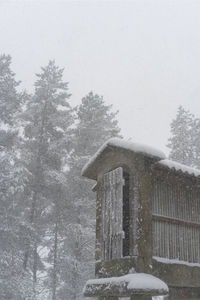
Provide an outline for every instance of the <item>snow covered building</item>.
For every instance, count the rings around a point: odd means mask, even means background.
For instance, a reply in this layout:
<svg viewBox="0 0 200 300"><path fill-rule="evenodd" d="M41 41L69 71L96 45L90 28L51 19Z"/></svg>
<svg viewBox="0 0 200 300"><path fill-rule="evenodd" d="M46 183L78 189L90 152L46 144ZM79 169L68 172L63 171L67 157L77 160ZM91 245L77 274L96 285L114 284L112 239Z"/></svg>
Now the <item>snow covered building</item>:
<svg viewBox="0 0 200 300"><path fill-rule="evenodd" d="M83 169L83 176L96 181L94 189L97 193L96 214L96 278L120 277L132 273L143 273L150 274L164 281L170 287L170 299L200 299L200 171L166 159L165 154L151 147L114 138L104 144ZM131 295L122 292L121 296L129 296Z"/></svg>

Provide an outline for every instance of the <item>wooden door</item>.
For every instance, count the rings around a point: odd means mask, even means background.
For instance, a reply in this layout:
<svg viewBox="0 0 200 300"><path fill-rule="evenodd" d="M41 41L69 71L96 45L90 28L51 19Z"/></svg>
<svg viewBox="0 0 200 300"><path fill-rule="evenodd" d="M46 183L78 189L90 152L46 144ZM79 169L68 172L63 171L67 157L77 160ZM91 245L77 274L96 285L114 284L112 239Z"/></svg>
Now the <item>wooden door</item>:
<svg viewBox="0 0 200 300"><path fill-rule="evenodd" d="M122 257L123 245L124 232L123 231L123 186L124 182L123 177L123 170L120 166L119 168L113 170L105 174L104 175L102 181L102 248L102 252L101 250L103 260L108 260L120 258Z"/></svg>

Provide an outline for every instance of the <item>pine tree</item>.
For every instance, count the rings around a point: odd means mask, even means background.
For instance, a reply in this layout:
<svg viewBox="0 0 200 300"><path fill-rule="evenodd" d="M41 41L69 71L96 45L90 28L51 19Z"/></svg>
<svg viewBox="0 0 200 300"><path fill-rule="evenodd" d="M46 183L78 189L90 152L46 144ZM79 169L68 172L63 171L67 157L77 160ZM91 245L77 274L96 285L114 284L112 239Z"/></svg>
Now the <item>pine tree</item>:
<svg viewBox="0 0 200 300"><path fill-rule="evenodd" d="M193 142L193 157L194 155L193 163L194 167L200 169L200 120L199 118L195 118L192 132Z"/></svg>
<svg viewBox="0 0 200 300"><path fill-rule="evenodd" d="M0 112L1 122L8 125L13 125L14 120L13 115L18 111L20 103L20 98L18 94L16 89L20 82L15 81L15 75L12 71L10 67L11 63L11 56L9 55L1 55L0 58L0 100L1 98L0 105Z"/></svg>
<svg viewBox="0 0 200 300"><path fill-rule="evenodd" d="M170 149L170 151L169 158L176 161L190 166L194 166L194 121L194 117L190 112L185 110L182 106L180 106L177 113L176 118L172 121L171 126L171 136L168 141L169 141L168 145L167 145Z"/></svg>
<svg viewBox="0 0 200 300"><path fill-rule="evenodd" d="M95 220L95 195L92 191L92 183L81 176L81 171L84 165L87 161L105 141L112 137L118 137L120 131L116 117L118 112L112 112L112 105L106 105L102 97L91 92L83 98L81 104L76 108L77 118L77 124L74 130L73 151L70 157L68 178L69 192L73 205L71 212L73 219L71 224L66 224L65 229L65 235L63 245L63 254L61 258L63 268L60 273L63 283L59 291L59 299L71 299L76 300L81 298L82 289L84 284L87 279L93 277L94 268Z"/></svg>
<svg viewBox="0 0 200 300"><path fill-rule="evenodd" d="M29 283L30 277L28 273L23 271L22 265L23 241L22 234L24 207L24 200L22 196L26 179L23 168L18 157L19 153L18 142L18 130L17 115L20 111L23 98L21 94L16 91L19 84L15 79L15 75L11 70L11 57L8 55L0 55L0 118L1 122L0 137L0 167L1 171L0 176L0 203L1 207L0 222L0 268L1 272L0 277L0 299L24 299L25 295L28 296L30 295Z"/></svg>
<svg viewBox="0 0 200 300"><path fill-rule="evenodd" d="M42 68L42 72L37 75L37 80L35 84L35 93L26 104L26 109L23 115L25 140L24 155L25 161L31 176L28 186L29 198L29 213L27 221L33 230L28 241L24 256L24 270L31 264L33 275L34 290L36 288L38 268L44 269L37 250L45 244L41 241L47 239L50 248L54 247L54 258L53 265L56 264L56 246L58 237L56 232L49 232L54 228L58 227L59 219L59 209L60 203L63 199L60 200L60 195L63 195L63 187L66 181L64 173L62 169L64 159L68 154L70 147L71 126L73 122L73 117L72 110L68 101L70 95L68 92L68 83L62 80L63 70L56 66L55 61L50 61L46 67ZM50 283L55 295L56 285L55 274L56 266L54 265L54 280ZM50 243L54 239L54 246ZM45 236L48 231L48 238ZM51 220L48 216L53 216Z"/></svg>
<svg viewBox="0 0 200 300"><path fill-rule="evenodd" d="M118 112L112 112L112 105L106 105L102 96L97 95L91 92L83 98L80 106L77 107L78 125L76 131L76 147L75 149L76 155L85 156L89 157L91 155L95 153L99 146L109 138L119 136L120 129L119 129L117 120L116 119Z"/></svg>

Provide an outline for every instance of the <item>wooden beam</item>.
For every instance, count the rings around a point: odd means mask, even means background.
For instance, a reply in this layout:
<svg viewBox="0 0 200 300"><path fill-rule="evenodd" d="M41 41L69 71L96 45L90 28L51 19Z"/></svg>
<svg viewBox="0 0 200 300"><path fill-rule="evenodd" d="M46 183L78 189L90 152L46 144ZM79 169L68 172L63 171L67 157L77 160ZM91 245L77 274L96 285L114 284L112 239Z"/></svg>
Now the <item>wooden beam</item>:
<svg viewBox="0 0 200 300"><path fill-rule="evenodd" d="M200 229L200 224L198 223L196 223L188 221L175 218L169 217L164 216L160 215L153 214L152 217L153 220L161 221L175 224L183 225L193 227Z"/></svg>

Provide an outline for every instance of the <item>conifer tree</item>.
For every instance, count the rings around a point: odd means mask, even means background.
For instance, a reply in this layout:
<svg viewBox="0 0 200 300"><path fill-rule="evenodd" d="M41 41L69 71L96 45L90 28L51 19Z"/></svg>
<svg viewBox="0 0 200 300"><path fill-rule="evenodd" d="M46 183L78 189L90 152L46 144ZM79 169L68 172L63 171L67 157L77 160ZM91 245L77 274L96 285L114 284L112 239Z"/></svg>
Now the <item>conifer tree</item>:
<svg viewBox="0 0 200 300"><path fill-rule="evenodd" d="M87 278L93 277L94 267L95 221L95 195L92 191L92 186L91 182L81 176L81 171L84 165L87 161L97 150L104 142L110 138L119 136L120 131L117 120L117 112L112 112L112 105L106 105L102 97L91 92L83 98L80 105L76 108L77 118L77 124L74 130L73 151L71 154L69 164L70 170L67 177L70 190L69 192L73 205L71 209L71 213L74 217L71 224L66 224L62 260L61 258L63 268L60 272L60 276L63 282L62 286L59 291L59 299L70 299L76 300L81 299L82 288Z"/></svg>
<svg viewBox="0 0 200 300"><path fill-rule="evenodd" d="M176 118L172 121L171 126L171 136L168 141L169 141L168 145L167 145L170 149L170 151L169 158L176 161L190 166L194 166L195 162L194 161L194 117L190 112L185 110L182 106L180 106L177 113Z"/></svg>
<svg viewBox="0 0 200 300"><path fill-rule="evenodd" d="M18 110L19 108L20 103L20 99L19 94L18 94L16 89L18 86L20 82L16 81L15 79L15 75L12 71L10 67L11 63L11 57L12 56L4 54L0 56L0 105L0 120L5 124L9 125L13 125L14 120L14 116Z"/></svg>
<svg viewBox="0 0 200 300"><path fill-rule="evenodd" d="M11 57L8 55L0 55L0 118L1 122L0 127L0 199L1 212L0 217L0 271L0 299L23 299L30 296L29 283L30 285L30 277L28 273L23 271L22 265L23 241L22 232L24 208L24 200L22 196L26 181L26 175L21 164L19 159L18 136L18 127L17 116L21 109L22 95L16 91L19 84L15 79L15 75L11 69Z"/></svg>
<svg viewBox="0 0 200 300"><path fill-rule="evenodd" d="M200 120L199 118L195 118L192 132L193 142L193 153L194 159L193 163L194 167L200 169Z"/></svg>
<svg viewBox="0 0 200 300"><path fill-rule="evenodd" d="M54 247L54 260L52 264L56 264L58 232L59 220L59 208L63 195L63 187L65 183L65 176L63 170L63 160L68 154L70 147L70 127L73 122L73 117L72 110L68 101L70 95L68 92L68 83L63 81L63 70L56 66L55 61L50 61L48 65L42 69L41 73L37 75L37 80L35 84L35 93L26 104L26 109L23 115L25 139L24 155L31 177L28 187L29 191L29 213L27 221L33 231L30 235L24 255L24 267L26 270L30 263L33 274L33 281L36 294L37 273L39 268L43 268L42 263L40 259L38 250L43 244L41 237L45 237L46 232L52 237L48 238L49 248ZM56 288L56 276L54 273L54 279L51 283L51 287L54 295ZM52 266L55 272L56 265ZM53 240L54 246L49 242Z"/></svg>

